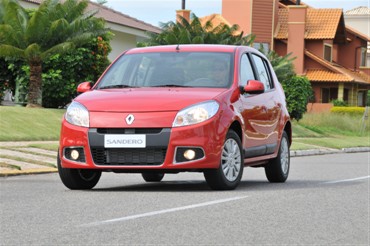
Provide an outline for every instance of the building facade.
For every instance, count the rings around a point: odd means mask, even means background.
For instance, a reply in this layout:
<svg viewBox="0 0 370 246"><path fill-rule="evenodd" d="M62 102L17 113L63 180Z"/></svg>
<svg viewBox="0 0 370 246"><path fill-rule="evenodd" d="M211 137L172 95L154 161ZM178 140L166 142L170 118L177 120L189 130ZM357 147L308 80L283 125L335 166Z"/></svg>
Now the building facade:
<svg viewBox="0 0 370 246"><path fill-rule="evenodd" d="M222 16L232 24L238 24L245 33L252 33L256 35L255 42L273 49L281 56L292 53L292 57L297 57L294 61L295 70L298 75L305 75L310 81L314 91L316 104L325 104L330 103L334 100L341 100L352 106L366 106L367 92L370 88L370 69L366 59L367 43L370 39L367 35L345 25L343 9L316 9L294 0L222 0Z"/></svg>

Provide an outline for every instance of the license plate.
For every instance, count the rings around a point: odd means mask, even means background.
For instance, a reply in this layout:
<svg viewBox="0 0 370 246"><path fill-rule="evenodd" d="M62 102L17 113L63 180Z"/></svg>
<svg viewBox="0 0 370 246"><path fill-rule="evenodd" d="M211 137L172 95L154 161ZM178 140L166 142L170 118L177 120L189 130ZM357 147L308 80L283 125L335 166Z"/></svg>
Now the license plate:
<svg viewBox="0 0 370 246"><path fill-rule="evenodd" d="M104 138L104 147L107 148L145 148L146 146L146 135L143 135L123 134L121 135L105 135Z"/></svg>

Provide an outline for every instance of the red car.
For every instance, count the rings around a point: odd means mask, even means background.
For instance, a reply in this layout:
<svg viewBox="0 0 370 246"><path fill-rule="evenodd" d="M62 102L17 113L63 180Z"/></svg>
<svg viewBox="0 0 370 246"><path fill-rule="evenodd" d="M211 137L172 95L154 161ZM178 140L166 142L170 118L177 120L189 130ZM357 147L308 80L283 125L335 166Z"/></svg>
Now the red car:
<svg viewBox="0 0 370 246"><path fill-rule="evenodd" d="M191 172L203 172L208 185L213 189L234 189L239 185L244 166L264 167L267 178L270 182L285 182L289 173L290 161L289 148L292 141L292 128L286 107L285 96L271 65L264 55L251 47L214 45L177 45L132 49L125 52L111 64L95 85L85 82L79 85L77 91L83 93L74 99L68 108L62 123L58 164L59 175L65 186L71 189L91 189L98 183L102 172L129 173L141 173L146 182L160 182L166 173Z"/></svg>

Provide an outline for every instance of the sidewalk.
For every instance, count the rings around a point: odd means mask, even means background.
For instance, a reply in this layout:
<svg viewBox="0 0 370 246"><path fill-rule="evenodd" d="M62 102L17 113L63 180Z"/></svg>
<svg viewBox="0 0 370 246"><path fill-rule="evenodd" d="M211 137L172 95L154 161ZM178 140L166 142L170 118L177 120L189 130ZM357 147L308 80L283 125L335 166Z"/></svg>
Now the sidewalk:
<svg viewBox="0 0 370 246"><path fill-rule="evenodd" d="M50 173L57 172L57 152L33 147L29 147L29 145L42 144L58 144L58 141L39 141L37 142L0 142L0 177L17 175ZM356 147L358 148L333 149L325 148L302 150L291 150L290 153L291 157L297 157L318 155L345 153L370 152L370 147Z"/></svg>
<svg viewBox="0 0 370 246"><path fill-rule="evenodd" d="M33 147L29 147L29 145L40 144L58 144L58 141L38 141L34 142L0 142L0 176L8 176L30 174L36 174L57 172L57 152Z"/></svg>

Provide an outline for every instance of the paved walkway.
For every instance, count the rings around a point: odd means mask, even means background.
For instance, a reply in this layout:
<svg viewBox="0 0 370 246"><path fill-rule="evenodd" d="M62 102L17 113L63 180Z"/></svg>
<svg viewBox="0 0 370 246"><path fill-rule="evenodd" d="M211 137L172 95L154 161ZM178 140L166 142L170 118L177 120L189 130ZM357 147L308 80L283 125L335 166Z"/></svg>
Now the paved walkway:
<svg viewBox="0 0 370 246"><path fill-rule="evenodd" d="M0 176L7 176L27 174L37 174L44 173L57 172L57 152L33 147L29 147L30 145L41 144L45 145L50 144L54 145L59 143L56 141L38 141L34 142L0 142Z"/></svg>
<svg viewBox="0 0 370 246"><path fill-rule="evenodd" d="M7 176L27 174L35 174L57 172L57 152L33 147L29 147L30 145L41 144L50 144L57 145L58 141L39 141L37 142L0 142L0 176ZM307 156L314 155L319 155L341 153L370 152L370 147L360 147L356 148L348 148L340 150L324 148L304 150L291 150L291 157Z"/></svg>

